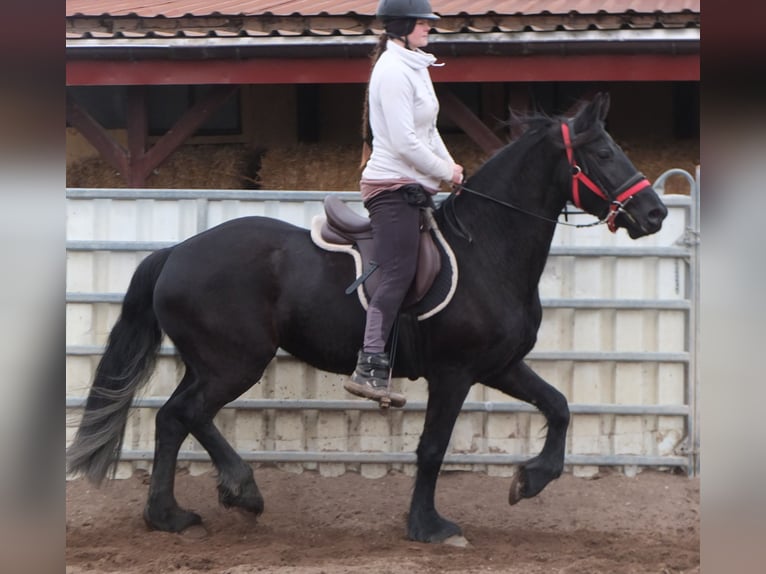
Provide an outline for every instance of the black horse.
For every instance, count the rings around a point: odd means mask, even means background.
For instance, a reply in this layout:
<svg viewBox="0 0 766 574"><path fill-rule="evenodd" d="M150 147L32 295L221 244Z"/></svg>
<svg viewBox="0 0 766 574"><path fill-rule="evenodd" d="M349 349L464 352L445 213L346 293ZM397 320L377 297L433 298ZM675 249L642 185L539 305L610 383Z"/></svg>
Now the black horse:
<svg viewBox="0 0 766 574"><path fill-rule="evenodd" d="M199 515L181 508L174 497L174 476L179 448L190 432L208 452L217 470L220 503L260 514L265 506L250 466L244 462L212 422L218 410L257 383L279 347L323 371L350 374L363 336L364 312L357 298L343 293L354 278L353 263L346 255L324 251L313 244L308 230L264 217L245 217L230 221L148 256L135 271L96 374L76 436L68 451L68 469L100 484L119 457L126 421L133 396L150 376L163 331L173 340L186 371L174 393L157 413L154 464L144 517L150 528L177 532L202 521ZM456 420L470 387L478 382L536 406L547 419L547 434L542 451L520 466L511 486L510 503L536 495L563 471L569 412L566 398L529 368L524 359L534 345L542 314L538 288L560 211L571 200L615 229L624 227L632 239L659 231L667 211L663 202L603 128L610 98L599 94L572 118L530 117L524 134L493 156L468 180L460 193L451 194L434 212L435 219L454 252L459 266L459 280L452 301L439 313L418 323L418 372L406 361L396 361L394 376L423 376L428 382L429 395L424 427L417 450L417 471L406 531L411 540L436 542L461 533L460 527L437 513L434 500L437 478Z"/></svg>

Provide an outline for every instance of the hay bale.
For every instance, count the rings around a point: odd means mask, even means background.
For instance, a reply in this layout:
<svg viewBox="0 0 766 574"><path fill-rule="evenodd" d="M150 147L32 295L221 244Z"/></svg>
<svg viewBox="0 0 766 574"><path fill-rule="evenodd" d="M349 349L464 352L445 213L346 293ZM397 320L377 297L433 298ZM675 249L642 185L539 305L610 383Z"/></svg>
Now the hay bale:
<svg viewBox="0 0 766 574"><path fill-rule="evenodd" d="M694 177L696 168L700 163L700 143L698 139L671 140L665 139L654 140L648 139L618 142L636 167L640 171L652 182L668 170L678 168L686 170ZM666 181L665 188L665 194L689 194L689 186L685 179L674 177Z"/></svg>
<svg viewBox="0 0 766 574"><path fill-rule="evenodd" d="M121 188L126 187L125 181L117 171L99 157L74 161L66 168L66 186L69 188Z"/></svg>
<svg viewBox="0 0 766 574"><path fill-rule="evenodd" d="M181 189L233 189L252 188L257 186L257 154L244 145L219 145L207 144L205 145L185 145L178 149L147 178L145 187L150 188ZM66 187L81 187L90 188L107 187L122 188L127 187L124 179L115 169L100 158L92 158L75 162L67 168L66 179Z"/></svg>
<svg viewBox="0 0 766 574"><path fill-rule="evenodd" d="M255 150L242 144L183 145L148 177L146 188L202 189L241 189L355 191L359 189L361 147L356 144L334 144L318 143L276 147L265 150ZM638 169L652 181L671 168L685 169L693 175L699 162L699 140L633 140L628 142L619 142ZM97 188L102 187L125 188L126 184L120 174L99 157L78 161L67 168L66 179L67 187ZM445 143L456 161L464 166L468 175L476 172L489 156L464 134L444 134ZM672 178L666 184L666 193L688 193L688 184L679 178Z"/></svg>
<svg viewBox="0 0 766 574"><path fill-rule="evenodd" d="M445 144L456 162L463 165L466 175L469 176L477 171L486 160L492 155L485 152L472 140L467 136L463 134L447 134L443 136Z"/></svg>
<svg viewBox="0 0 766 574"><path fill-rule="evenodd" d="M262 189L275 190L358 191L361 172L359 166L361 146L318 143L314 144L298 144L290 146L269 148L263 155L259 175Z"/></svg>
<svg viewBox="0 0 766 574"><path fill-rule="evenodd" d="M292 146L271 148L264 153L260 175L260 181L262 189L287 190L358 191L361 172L359 165L361 154L361 146L356 144L344 145L320 144L299 144ZM469 173L474 172L488 156L472 141L465 135L445 135L445 143L455 159L464 166Z"/></svg>

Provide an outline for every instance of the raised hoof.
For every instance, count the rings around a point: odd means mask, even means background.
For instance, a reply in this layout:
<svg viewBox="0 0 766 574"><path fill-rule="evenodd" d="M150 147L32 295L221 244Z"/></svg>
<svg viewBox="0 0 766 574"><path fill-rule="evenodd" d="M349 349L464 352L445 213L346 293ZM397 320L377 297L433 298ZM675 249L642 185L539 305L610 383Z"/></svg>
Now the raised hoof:
<svg viewBox="0 0 766 574"><path fill-rule="evenodd" d="M508 500L510 505L514 505L520 501L523 497L522 493L523 487L523 483L520 477L521 471L513 477L509 493L509 498Z"/></svg>
<svg viewBox="0 0 766 574"><path fill-rule="evenodd" d="M202 521L201 516L193 512L177 508L160 512L153 511L147 506L144 510L143 517L145 522L150 529L169 532L181 532L192 526L201 525Z"/></svg>
<svg viewBox="0 0 766 574"><path fill-rule="evenodd" d="M518 473L513 477L509 493L509 504L513 505L525 498L531 498L537 495L553 480L559 477L562 472L549 470L538 464L532 463L520 469Z"/></svg>
<svg viewBox="0 0 766 574"><path fill-rule="evenodd" d="M238 492L236 493L222 485L218 486L219 496L219 502L226 508L235 507L246 511L258 516L264 511L264 500L254 481L251 480L240 487Z"/></svg>

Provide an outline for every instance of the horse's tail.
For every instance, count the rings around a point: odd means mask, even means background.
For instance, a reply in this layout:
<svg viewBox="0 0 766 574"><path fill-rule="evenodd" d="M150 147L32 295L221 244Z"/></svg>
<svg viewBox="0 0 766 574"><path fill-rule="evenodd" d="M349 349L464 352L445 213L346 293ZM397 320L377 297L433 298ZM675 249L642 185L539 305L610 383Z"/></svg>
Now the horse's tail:
<svg viewBox="0 0 766 574"><path fill-rule="evenodd" d="M111 332L103 355L98 365L75 438L67 450L67 473L72 474L81 474L97 485L101 483L109 471L115 472L121 450L128 414L134 395L149 380L162 339L162 332L153 309L153 293L156 282L172 248L166 248L155 252L142 261L134 273L123 301L121 313Z"/></svg>

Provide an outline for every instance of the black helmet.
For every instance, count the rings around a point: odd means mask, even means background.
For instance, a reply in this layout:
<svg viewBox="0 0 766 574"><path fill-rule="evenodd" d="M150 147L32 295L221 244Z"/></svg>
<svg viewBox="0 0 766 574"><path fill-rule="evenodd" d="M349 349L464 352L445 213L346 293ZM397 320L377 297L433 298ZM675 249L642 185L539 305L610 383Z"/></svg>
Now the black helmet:
<svg viewBox="0 0 766 574"><path fill-rule="evenodd" d="M415 19L423 19L436 20L440 17L433 13L429 0L380 0L376 13L376 16L384 21L392 19L410 18Z"/></svg>

